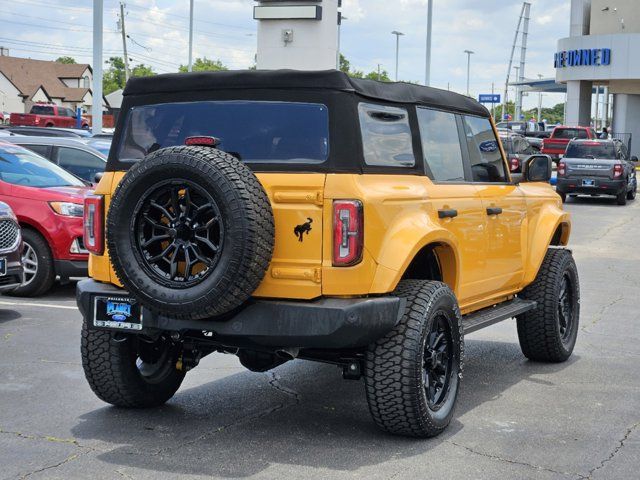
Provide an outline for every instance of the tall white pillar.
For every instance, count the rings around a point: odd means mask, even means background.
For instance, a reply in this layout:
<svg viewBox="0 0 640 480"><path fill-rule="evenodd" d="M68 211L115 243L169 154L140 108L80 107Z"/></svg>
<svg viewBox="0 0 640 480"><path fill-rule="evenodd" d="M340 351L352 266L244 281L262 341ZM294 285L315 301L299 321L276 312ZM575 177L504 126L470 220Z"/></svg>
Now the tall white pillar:
<svg viewBox="0 0 640 480"><path fill-rule="evenodd" d="M316 70L335 69L338 50L338 0L323 0L321 1L287 1L283 2L263 1L256 2L255 18L258 22L257 45L257 69L283 69ZM320 12L320 18L289 18L315 11Z"/></svg>
<svg viewBox="0 0 640 480"><path fill-rule="evenodd" d="M591 112L592 90L593 86L592 82L586 81L567 81L566 124L570 126L589 126L591 119Z"/></svg>

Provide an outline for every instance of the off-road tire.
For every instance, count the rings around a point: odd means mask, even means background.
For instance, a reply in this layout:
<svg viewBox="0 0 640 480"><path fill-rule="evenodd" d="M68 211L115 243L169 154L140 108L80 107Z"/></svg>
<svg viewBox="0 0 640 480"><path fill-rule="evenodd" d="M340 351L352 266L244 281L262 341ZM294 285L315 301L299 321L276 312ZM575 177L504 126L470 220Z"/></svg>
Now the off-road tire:
<svg viewBox="0 0 640 480"><path fill-rule="evenodd" d="M93 392L102 400L115 406L131 408L147 408L160 406L172 398L184 379L185 374L175 368L174 359L168 357L166 368L156 381L149 381L142 376L136 364L137 351L135 347L137 339L135 335L128 335L106 331L89 330L83 322L81 341L81 349L82 363L86 378Z"/></svg>
<svg viewBox="0 0 640 480"><path fill-rule="evenodd" d="M31 282L23 285L9 292L9 295L23 297L34 297L42 295L51 289L54 283L56 276L52 252L46 240L41 234L30 228L22 228L22 238L26 249L28 244L33 250L37 258L37 270Z"/></svg>
<svg viewBox="0 0 640 480"><path fill-rule="evenodd" d="M365 386L370 412L376 424L385 431L395 434L416 437L432 437L441 433L449 424L453 415L462 376L464 345L461 316L455 296L446 284L434 281L402 280L393 294L406 300L404 313L396 328L367 348L365 359ZM450 328L452 343L452 366L448 391L437 411L430 408L424 386L423 369L425 343L432 324L440 315L444 315Z"/></svg>
<svg viewBox="0 0 640 480"><path fill-rule="evenodd" d="M198 319L216 317L232 311L244 303L261 283L272 257L275 236L273 212L267 195L257 178L246 165L228 153L210 147L192 146L179 146L158 150L132 166L115 191L110 206L106 224L107 244L115 273L126 289L152 311L179 319ZM136 250L134 234L134 211L140 198L159 182L188 181L199 186L213 196L219 209L225 236L219 259L211 273L198 284L184 288L176 288L160 282L143 270L141 253Z"/></svg>
<svg viewBox="0 0 640 480"><path fill-rule="evenodd" d="M518 296L527 300L532 300L538 302L536 308L517 317L517 328L520 346L524 355L531 360L557 363L566 361L572 354L576 341L579 328L580 295L578 274L576 266L570 251L565 249L549 248L534 282L524 289ZM570 332L564 340L561 330L559 307L559 301L563 279L566 274L570 280L572 314Z"/></svg>
<svg viewBox="0 0 640 480"><path fill-rule="evenodd" d="M623 206L627 204L627 195L626 188L624 191L617 195L616 200L618 205Z"/></svg>

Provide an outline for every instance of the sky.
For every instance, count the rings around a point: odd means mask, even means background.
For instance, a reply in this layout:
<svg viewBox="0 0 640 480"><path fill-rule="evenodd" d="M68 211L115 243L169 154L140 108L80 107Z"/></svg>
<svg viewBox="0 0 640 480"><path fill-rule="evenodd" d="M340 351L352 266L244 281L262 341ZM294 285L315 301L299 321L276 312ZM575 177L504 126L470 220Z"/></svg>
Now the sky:
<svg viewBox="0 0 640 480"><path fill-rule="evenodd" d="M492 82L496 93L502 93L512 44L522 4L522 0L434 0L431 85L464 93L466 89L466 50L472 50L470 85L470 94L491 93ZM342 25L341 50L355 68L367 72L376 70L378 63L392 75L395 69L395 37L390 32L397 29L406 35L401 37L399 78L424 83L427 0L343 0L343 13L347 18ZM62 55L74 56L78 62L91 63L92 29L92 0L0 0L0 45L9 48L10 55L50 60ZM126 29L129 36L129 55L135 62L151 65L157 73L176 71L179 65L187 63L189 0L126 0ZM253 0L195 0L194 56L219 59L232 70L253 66L256 47L256 23L252 18ZM568 36L570 0L528 0L532 3L525 76L535 78L539 74L549 77L554 76L553 57L558 39ZM105 0L104 39L105 58L122 54L122 40L117 28L119 0ZM563 94L544 94L542 103L548 107L565 100ZM532 94L524 99L525 108L537 107L538 95ZM519 44L515 61L519 61Z"/></svg>

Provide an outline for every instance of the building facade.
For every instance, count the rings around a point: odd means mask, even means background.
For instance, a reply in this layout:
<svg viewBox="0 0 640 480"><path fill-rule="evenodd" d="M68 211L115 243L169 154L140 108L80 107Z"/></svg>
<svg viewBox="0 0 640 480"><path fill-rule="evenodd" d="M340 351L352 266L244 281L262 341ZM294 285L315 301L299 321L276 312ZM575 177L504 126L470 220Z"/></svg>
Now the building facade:
<svg viewBox="0 0 640 480"><path fill-rule="evenodd" d="M9 112L28 113L33 103L53 103L75 110L78 106L90 114L92 110L93 100L90 87L92 82L92 68L87 64L65 64L49 61L45 61L2 55L0 59L0 110Z"/></svg>
<svg viewBox="0 0 640 480"><path fill-rule="evenodd" d="M607 109L605 118L611 118L611 130L618 134L630 134L632 154L640 156L640 2L636 0L572 0L570 36L559 40L557 51L554 56L554 64L556 71L556 81L567 85L566 123L570 125L589 125L594 116L592 92L594 86L604 86L606 91L602 105L596 101L599 108ZM608 99L612 97L612 106Z"/></svg>

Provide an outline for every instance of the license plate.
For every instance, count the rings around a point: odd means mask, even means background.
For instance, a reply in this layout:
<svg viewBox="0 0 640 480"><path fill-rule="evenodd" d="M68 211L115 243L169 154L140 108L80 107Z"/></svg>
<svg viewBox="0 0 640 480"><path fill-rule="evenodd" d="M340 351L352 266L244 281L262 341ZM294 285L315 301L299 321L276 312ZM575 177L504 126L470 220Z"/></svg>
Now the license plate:
<svg viewBox="0 0 640 480"><path fill-rule="evenodd" d="M582 182L582 186L585 187L595 187L595 180L591 179L583 179Z"/></svg>
<svg viewBox="0 0 640 480"><path fill-rule="evenodd" d="M95 327L125 330L142 330L142 311L140 303L133 298L127 297L105 297L99 296L94 298L94 318L93 323Z"/></svg>
<svg viewBox="0 0 640 480"><path fill-rule="evenodd" d="M6 258L2 257L4 258L0 258L0 276L5 276L7 272L7 263Z"/></svg>

